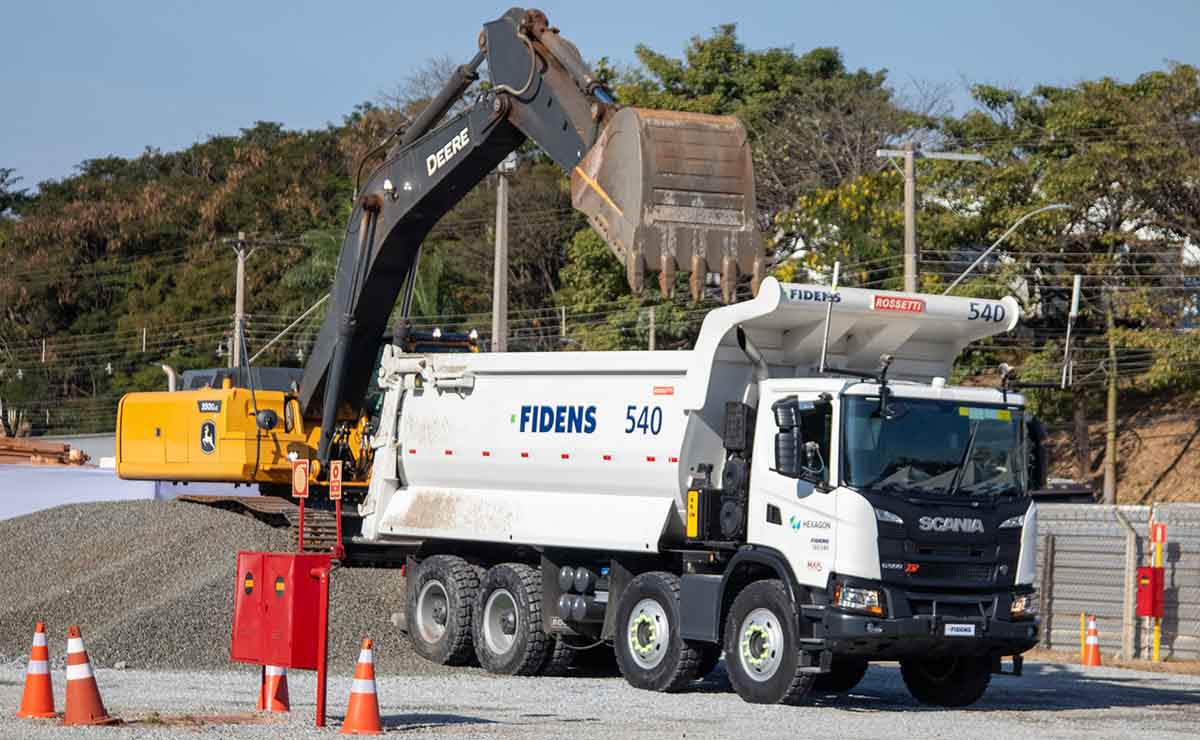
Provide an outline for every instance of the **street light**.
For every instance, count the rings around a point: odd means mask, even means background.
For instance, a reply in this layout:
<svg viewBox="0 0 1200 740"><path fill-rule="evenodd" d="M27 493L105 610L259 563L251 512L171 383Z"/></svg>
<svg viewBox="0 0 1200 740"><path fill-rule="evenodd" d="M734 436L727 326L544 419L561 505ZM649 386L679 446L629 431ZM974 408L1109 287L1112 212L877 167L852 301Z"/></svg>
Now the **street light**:
<svg viewBox="0 0 1200 740"><path fill-rule="evenodd" d="M1068 204L1054 203L1027 213L1014 222L1004 234L1000 237L986 250L961 274L948 286L942 295L947 295L962 281L993 251L1012 233L1025 221L1035 215L1048 211L1069 208Z"/></svg>

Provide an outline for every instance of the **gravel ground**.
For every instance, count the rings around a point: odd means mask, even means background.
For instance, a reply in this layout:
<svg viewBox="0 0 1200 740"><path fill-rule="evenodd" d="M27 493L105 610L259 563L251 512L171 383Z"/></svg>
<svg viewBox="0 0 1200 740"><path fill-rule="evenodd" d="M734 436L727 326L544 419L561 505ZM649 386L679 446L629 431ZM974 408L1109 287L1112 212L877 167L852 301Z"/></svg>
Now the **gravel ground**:
<svg viewBox="0 0 1200 740"><path fill-rule="evenodd" d="M685 694L665 695L635 690L620 679L501 678L470 673L438 676L386 676L378 681L385 730L411 737L478 738L570 738L576 740L640 737L715 738L794 738L815 727L822 737L940 737L1011 740L1015 737L1096 738L1194 738L1200 717L1200 677L1027 663L1024 677L997 677L982 702L967 710L938 710L919 706L907 695L895 665L874 666L851 696L819 699L804 707L768 707L745 704L729 690L719 673ZM127 721L124 728L63 728L54 720L28 721L11 717L20 697L22 675L19 668L0 668L0 737L39 739L73 737L169 738L173 737L290 738L331 737L338 730L349 692L348 673L330 680L328 728L313 729L314 681L311 672L289 675L293 713L287 717L253 715L258 675L252 670L189 673L100 670L97 678L110 713ZM56 672L54 678L60 712L64 676ZM381 664L395 658L380 652ZM205 719L224 714L225 721Z"/></svg>
<svg viewBox="0 0 1200 740"><path fill-rule="evenodd" d="M45 621L49 635L52 664L63 665L67 626L80 624L92 662L100 668L124 664L127 668L228 669L236 554L238 549L288 551L295 547L289 535L244 516L189 503L118 502L62 506L0 523L0 594L0 664L27 661L35 621ZM388 669L410 673L437 673L445 671L412 655L390 619L400 608L404 582L396 570L349 568L336 570L332 576L330 647L331 668L351 669L363 636L375 638L380 650L395 657Z"/></svg>

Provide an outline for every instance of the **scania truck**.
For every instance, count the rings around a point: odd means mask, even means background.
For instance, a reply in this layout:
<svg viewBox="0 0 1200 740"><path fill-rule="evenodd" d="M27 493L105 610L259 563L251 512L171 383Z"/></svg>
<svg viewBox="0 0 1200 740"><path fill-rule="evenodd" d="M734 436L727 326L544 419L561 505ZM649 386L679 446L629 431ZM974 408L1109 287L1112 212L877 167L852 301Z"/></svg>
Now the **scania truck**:
<svg viewBox="0 0 1200 740"><path fill-rule="evenodd" d="M611 643L622 675L632 686L657 691L679 691L723 657L732 687L747 702L795 704L813 691L849 691L873 662L898 660L905 685L921 703L958 707L976 702L1009 655L1015 670L1039 636L1034 585L1036 510L1027 493L1044 475L1038 427L1012 388L948 385L953 361L968 343L1014 329L1020 316L1016 302L782 283L767 277L754 299L710 311L691 351L417 354L385 346L377 377L385 394L375 436L370 488L360 507L365 542L422 542L407 564L406 625L415 651L438 664L478 663L493 673L525 675L560 670L578 650Z"/></svg>

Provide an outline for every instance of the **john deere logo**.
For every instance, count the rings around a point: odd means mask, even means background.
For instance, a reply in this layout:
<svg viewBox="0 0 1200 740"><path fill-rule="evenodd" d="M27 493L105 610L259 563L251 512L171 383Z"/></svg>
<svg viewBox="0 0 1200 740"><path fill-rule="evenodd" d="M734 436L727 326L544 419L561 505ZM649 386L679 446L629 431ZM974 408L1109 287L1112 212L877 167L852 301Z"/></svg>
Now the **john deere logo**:
<svg viewBox="0 0 1200 740"><path fill-rule="evenodd" d="M214 421L206 421L202 423L200 430L200 449L205 454L212 454L216 448L216 427Z"/></svg>

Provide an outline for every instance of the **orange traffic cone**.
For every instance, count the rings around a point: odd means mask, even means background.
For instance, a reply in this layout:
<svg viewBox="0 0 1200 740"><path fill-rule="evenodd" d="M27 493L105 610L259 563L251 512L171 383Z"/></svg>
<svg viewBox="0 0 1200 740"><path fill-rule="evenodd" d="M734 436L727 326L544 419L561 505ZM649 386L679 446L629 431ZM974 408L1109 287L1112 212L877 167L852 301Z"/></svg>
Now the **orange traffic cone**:
<svg viewBox="0 0 1200 740"><path fill-rule="evenodd" d="M382 734L380 713L377 700L373 656L373 640L364 639L357 664L347 712L344 719L341 734Z"/></svg>
<svg viewBox="0 0 1200 740"><path fill-rule="evenodd" d="M263 667L261 687L257 707L259 711L277 712L282 713L290 710L286 668L268 665Z"/></svg>
<svg viewBox="0 0 1200 740"><path fill-rule="evenodd" d="M47 718L55 716L53 693L48 661L49 661L47 641L44 622L37 622L35 629L22 700L17 716L24 718Z"/></svg>
<svg viewBox="0 0 1200 740"><path fill-rule="evenodd" d="M63 724L68 725L85 725L112 724L120 721L109 716L104 708L79 628L73 625L69 628L66 675L66 697Z"/></svg>
<svg viewBox="0 0 1200 740"><path fill-rule="evenodd" d="M1097 625L1095 615L1089 615L1087 624L1087 628L1085 642L1084 666L1101 666L1101 661Z"/></svg>

